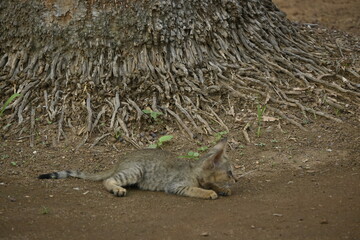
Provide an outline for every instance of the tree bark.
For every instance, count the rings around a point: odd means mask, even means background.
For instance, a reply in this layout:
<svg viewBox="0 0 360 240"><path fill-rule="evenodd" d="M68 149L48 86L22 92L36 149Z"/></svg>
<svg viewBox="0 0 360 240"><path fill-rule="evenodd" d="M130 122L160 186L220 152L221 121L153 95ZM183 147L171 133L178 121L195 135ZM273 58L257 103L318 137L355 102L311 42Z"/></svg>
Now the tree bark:
<svg viewBox="0 0 360 240"><path fill-rule="evenodd" d="M37 117L59 124L58 135L64 134L62 127L87 126L81 133L121 131L125 136L133 136L139 123L148 116L141 111L147 109L164 114L167 119L175 119L188 135L193 137L195 133L211 133L228 128L221 117L229 108L239 113L242 108L256 109L256 105L268 105L272 112L303 129L302 122L308 118L307 113L322 116L337 121L341 120L321 109L308 104L333 91L352 96L351 105L359 107L359 88L350 80L330 83L322 79L332 73L329 49L318 45L316 40L302 33L298 27L287 20L285 15L269 0L135 0L131 1L119 0L110 1L100 0L1 0L0 5L0 19L1 23L0 38L0 86L2 103L15 92L22 94L8 108L12 113L5 118L9 123L15 120L20 124L30 123L31 109L35 108ZM286 108L296 108L301 115L287 114ZM320 87L325 90L320 93L313 90ZM306 94L305 100L300 94Z"/></svg>

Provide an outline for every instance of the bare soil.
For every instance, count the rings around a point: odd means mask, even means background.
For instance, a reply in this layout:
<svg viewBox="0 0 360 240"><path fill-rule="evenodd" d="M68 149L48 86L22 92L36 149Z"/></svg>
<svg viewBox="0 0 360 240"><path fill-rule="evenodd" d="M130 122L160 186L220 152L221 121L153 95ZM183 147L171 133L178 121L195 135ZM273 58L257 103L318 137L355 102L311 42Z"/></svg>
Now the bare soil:
<svg viewBox="0 0 360 240"><path fill-rule="evenodd" d="M289 19L296 22L318 24L329 29L339 30L350 34L360 36L360 1L354 0L274 0L273 2L283 11L287 14Z"/></svg>
<svg viewBox="0 0 360 240"><path fill-rule="evenodd" d="M111 167L124 153L134 148L126 142L101 142L91 149L88 144L75 151L80 139L73 138L58 145L52 144L51 137L45 135L38 139L35 147L29 148L29 140L26 136L19 138L1 136L0 151L0 239L207 239L360 239L360 120L348 113L340 112L339 116L345 123L335 123L329 120L319 119L306 125L308 131L304 132L288 124L273 122L266 123L260 138L256 137L254 127L249 134L253 144L246 144L238 126L232 125L229 137L229 155L233 161L236 173L240 181L232 186L233 195L215 200L202 200L171 195L160 192L149 192L130 189L127 197L117 198L105 191L101 183L75 179L53 180L38 180L36 175L57 170L76 169L91 171L100 171ZM289 1L275 0L276 4L289 14L289 19L310 23L316 23L356 35L359 29L359 1L323 1L319 0ZM175 139L163 148L184 155L187 151L196 149L196 144L190 143L179 134L174 133ZM211 137L203 142L210 142L215 140Z"/></svg>

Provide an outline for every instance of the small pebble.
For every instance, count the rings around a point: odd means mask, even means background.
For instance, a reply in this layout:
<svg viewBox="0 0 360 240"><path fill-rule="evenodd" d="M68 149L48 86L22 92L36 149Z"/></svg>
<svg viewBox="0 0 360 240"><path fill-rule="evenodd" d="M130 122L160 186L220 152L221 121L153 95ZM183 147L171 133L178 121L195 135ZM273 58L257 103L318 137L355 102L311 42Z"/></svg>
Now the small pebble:
<svg viewBox="0 0 360 240"><path fill-rule="evenodd" d="M320 223L321 224L328 224L328 220L327 219L323 219Z"/></svg>
<svg viewBox="0 0 360 240"><path fill-rule="evenodd" d="M273 216L282 217L284 215L282 214L274 213Z"/></svg>
<svg viewBox="0 0 360 240"><path fill-rule="evenodd" d="M8 196L8 199L12 202L16 202L16 199L10 196Z"/></svg>
<svg viewBox="0 0 360 240"><path fill-rule="evenodd" d="M200 236L204 236L205 237L210 235L209 232L204 232L200 234L202 235Z"/></svg>

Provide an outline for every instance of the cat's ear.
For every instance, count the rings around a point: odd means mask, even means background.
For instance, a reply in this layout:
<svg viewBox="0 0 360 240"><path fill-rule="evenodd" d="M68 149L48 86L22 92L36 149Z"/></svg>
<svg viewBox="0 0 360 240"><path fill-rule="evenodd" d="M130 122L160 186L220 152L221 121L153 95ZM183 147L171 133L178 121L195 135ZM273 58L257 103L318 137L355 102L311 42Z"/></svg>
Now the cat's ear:
<svg viewBox="0 0 360 240"><path fill-rule="evenodd" d="M227 143L227 138L225 138L220 141L213 147L210 149L204 157L203 162L203 168L206 169L211 169L219 165L223 162L226 161L226 158L224 157L226 149Z"/></svg>

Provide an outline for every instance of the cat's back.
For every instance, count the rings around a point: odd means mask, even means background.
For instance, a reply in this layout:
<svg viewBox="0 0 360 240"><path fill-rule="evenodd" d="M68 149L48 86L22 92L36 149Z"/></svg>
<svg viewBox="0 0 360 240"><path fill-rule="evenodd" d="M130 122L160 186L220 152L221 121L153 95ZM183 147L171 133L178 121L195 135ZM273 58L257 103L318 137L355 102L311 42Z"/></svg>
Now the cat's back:
<svg viewBox="0 0 360 240"><path fill-rule="evenodd" d="M184 159L173 153L164 150L158 149L144 149L140 150L134 151L125 155L120 161L119 165L119 169L135 167L138 167L145 171L153 170L154 171L167 172L171 172L172 170L177 171L183 171L187 170L191 168L191 164L188 159Z"/></svg>
<svg viewBox="0 0 360 240"><path fill-rule="evenodd" d="M159 190L165 190L167 185L173 182L183 181L184 179L188 179L191 172L191 167L188 161L184 159L173 153L158 149L143 149L145 150L140 150L129 153L124 156L123 161L121 161L118 167L118 171L122 171L126 169L138 169L141 173L141 179L137 182L137 186L141 189L158 191Z"/></svg>

